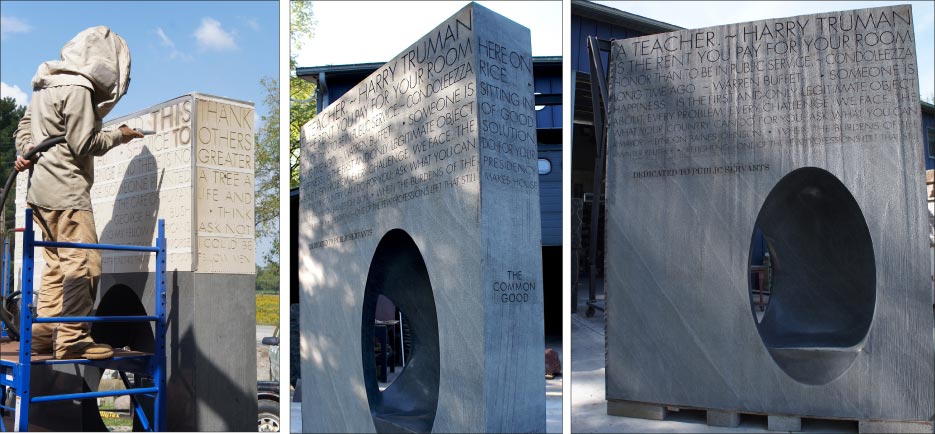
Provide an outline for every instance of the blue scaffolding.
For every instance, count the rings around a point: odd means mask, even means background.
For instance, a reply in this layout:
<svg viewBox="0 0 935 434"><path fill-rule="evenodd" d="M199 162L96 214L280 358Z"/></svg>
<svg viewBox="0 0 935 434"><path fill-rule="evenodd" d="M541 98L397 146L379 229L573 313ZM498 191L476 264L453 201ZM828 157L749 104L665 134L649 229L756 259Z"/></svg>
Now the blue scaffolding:
<svg viewBox="0 0 935 434"><path fill-rule="evenodd" d="M16 397L15 406L0 405L0 408L15 412L14 429L18 431L27 431L29 426L29 408L31 403L87 399L125 395L130 395L135 414L142 428L147 431L166 431L166 346L165 342L166 322L166 244L164 220L159 219L156 246L137 246L36 241L31 210L27 208L23 236L22 294L23 306L19 313L20 340L18 344L4 336L0 340L3 349L0 361L0 384L5 388L12 388ZM36 247L71 248L156 253L155 316L103 316L39 318L34 315L33 295L34 291L33 272ZM44 323L73 323L77 322L104 323L154 322L155 350L153 354L115 349L113 358L105 360L67 359L56 359L49 356L31 355L32 325ZM31 366L59 364L81 365L114 370L119 373L126 390L103 391L34 396L30 389ZM3 254L2 289L4 296L10 293L8 286L12 270L10 236L5 240ZM152 378L154 384L149 387L134 386L128 379L127 373ZM138 396L145 396L153 399L153 421L148 420ZM5 424L0 417L0 429L7 431Z"/></svg>

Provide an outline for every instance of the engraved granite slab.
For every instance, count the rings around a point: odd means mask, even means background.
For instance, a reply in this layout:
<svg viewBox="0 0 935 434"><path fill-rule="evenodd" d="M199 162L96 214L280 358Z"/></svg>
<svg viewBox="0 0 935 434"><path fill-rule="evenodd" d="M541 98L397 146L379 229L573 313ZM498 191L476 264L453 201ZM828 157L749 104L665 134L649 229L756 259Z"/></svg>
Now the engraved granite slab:
<svg viewBox="0 0 935 434"><path fill-rule="evenodd" d="M318 432L430 431L437 432L537 432L545 430L542 288L534 103L529 30L472 2L319 113L302 130L299 255L302 324L303 430ZM379 391L374 375L374 315L377 294L393 299L411 330L411 354L404 372L384 391Z"/></svg>
<svg viewBox="0 0 935 434"><path fill-rule="evenodd" d="M911 7L893 6L748 22L613 41L609 64L609 120L606 246L607 329L607 399L733 411L839 418L929 422L933 416L933 322L926 231L918 81ZM754 295L763 274L769 302L761 312Z"/></svg>

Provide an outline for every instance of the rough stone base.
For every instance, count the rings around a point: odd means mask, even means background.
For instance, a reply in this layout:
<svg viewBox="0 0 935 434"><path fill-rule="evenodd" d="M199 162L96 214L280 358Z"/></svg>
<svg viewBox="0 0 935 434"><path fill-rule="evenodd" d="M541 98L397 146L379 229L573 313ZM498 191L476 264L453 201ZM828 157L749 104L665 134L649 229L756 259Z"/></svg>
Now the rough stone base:
<svg viewBox="0 0 935 434"><path fill-rule="evenodd" d="M740 423L740 413L724 411L708 410L706 418L708 426L727 427L737 427Z"/></svg>
<svg viewBox="0 0 935 434"><path fill-rule="evenodd" d="M933 426L932 422L911 422L889 421L858 421L858 433L933 433Z"/></svg>
<svg viewBox="0 0 935 434"><path fill-rule="evenodd" d="M630 401L607 400L607 414L613 416L638 418L652 420L663 420L667 415L667 410L665 406L653 404L649 404Z"/></svg>
<svg viewBox="0 0 935 434"><path fill-rule="evenodd" d="M769 415L767 418L768 426L767 430L774 431L801 431L801 418L794 416L779 416Z"/></svg>

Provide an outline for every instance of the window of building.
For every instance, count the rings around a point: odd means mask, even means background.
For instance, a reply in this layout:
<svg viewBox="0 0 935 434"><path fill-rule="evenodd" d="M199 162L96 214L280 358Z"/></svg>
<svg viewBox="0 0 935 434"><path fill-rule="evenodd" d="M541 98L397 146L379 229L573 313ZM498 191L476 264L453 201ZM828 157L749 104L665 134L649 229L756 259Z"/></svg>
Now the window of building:
<svg viewBox="0 0 935 434"><path fill-rule="evenodd" d="M545 158L539 158L538 161L538 171L539 175L546 175L552 172L552 165L550 160Z"/></svg>
<svg viewBox="0 0 935 434"><path fill-rule="evenodd" d="M546 107L545 105L535 105L535 109L536 111L540 111ZM539 92L535 92L534 95L540 95L543 93Z"/></svg>

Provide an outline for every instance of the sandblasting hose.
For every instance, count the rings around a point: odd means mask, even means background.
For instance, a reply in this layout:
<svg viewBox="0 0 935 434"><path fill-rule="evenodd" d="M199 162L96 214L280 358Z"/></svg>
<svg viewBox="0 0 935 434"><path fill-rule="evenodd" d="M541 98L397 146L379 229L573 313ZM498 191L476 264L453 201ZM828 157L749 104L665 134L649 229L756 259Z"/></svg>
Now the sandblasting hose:
<svg viewBox="0 0 935 434"><path fill-rule="evenodd" d="M66 140L65 136L57 136L48 138L36 146L31 149L22 156L24 159L31 160L36 154L47 151L54 146L65 142ZM18 171L13 170L8 177L2 191L2 200L0 200L0 208L4 207L10 190L11 190L16 178Z"/></svg>

